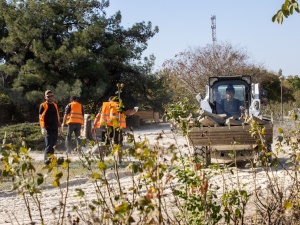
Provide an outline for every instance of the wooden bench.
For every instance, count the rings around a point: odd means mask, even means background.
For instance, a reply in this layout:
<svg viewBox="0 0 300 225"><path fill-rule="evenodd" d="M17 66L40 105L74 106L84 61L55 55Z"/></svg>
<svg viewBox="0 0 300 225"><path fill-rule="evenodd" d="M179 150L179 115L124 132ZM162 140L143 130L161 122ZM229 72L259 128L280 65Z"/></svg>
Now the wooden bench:
<svg viewBox="0 0 300 225"><path fill-rule="evenodd" d="M159 113L157 112L152 111L154 110L146 110L148 111L144 110L146 111L139 111L134 114L135 116L139 116L140 120L145 121L150 121L151 123L154 122L159 122Z"/></svg>

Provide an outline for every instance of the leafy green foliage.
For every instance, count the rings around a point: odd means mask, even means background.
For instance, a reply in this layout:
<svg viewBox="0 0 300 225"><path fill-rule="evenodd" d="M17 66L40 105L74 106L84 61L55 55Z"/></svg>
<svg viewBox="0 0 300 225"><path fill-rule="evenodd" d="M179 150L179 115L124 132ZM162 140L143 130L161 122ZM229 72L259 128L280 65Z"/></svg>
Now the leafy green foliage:
<svg viewBox="0 0 300 225"><path fill-rule="evenodd" d="M11 101L8 95L4 94L0 94L0 109L1 107L0 116L0 120L2 123L6 121L10 121L12 119L11 117L11 113L14 109L13 103Z"/></svg>
<svg viewBox="0 0 300 225"><path fill-rule="evenodd" d="M197 126L197 120L194 122L193 118L195 118L197 114L198 106L190 102L188 98L183 98L181 101L179 100L173 102L165 106L165 115L166 119L172 121L173 125L176 127L181 129L186 136L187 132L187 131L190 126Z"/></svg>
<svg viewBox="0 0 300 225"><path fill-rule="evenodd" d="M3 139L6 134L6 142L11 143L16 146L17 146L17 148L24 146L25 142L26 146L35 150L40 150L44 149L44 140L42 136L40 131L40 127L38 123L22 123L24 124L20 124L3 127L0 130L0 139Z"/></svg>
<svg viewBox="0 0 300 225"><path fill-rule="evenodd" d="M282 3L282 5L281 9L279 9L277 13L272 17L272 21L275 22L279 22L277 23L282 24L284 19L284 18L288 18L289 16L293 15L293 14L295 10L298 14L300 12L299 9L299 5L297 0L285 0L283 5Z"/></svg>
<svg viewBox="0 0 300 225"><path fill-rule="evenodd" d="M247 192L244 190L239 190L233 189L235 190L229 191L227 192L222 195L222 204L224 207L224 215L226 223L230 223L230 221L234 221L234 224L238 224L241 220L245 211L245 207L249 199Z"/></svg>
<svg viewBox="0 0 300 225"><path fill-rule="evenodd" d="M165 75L161 73L151 73L151 67L153 64L154 59L149 60L145 60L145 64L142 66L134 66L135 71L130 72L135 74L131 77L129 73L125 73L121 80L125 84L125 88L123 89L122 98L127 108L131 108L138 105L140 109L149 110L149 109L157 111L163 113L163 105L168 103L172 97L172 92L165 84Z"/></svg>
<svg viewBox="0 0 300 225"><path fill-rule="evenodd" d="M174 190L174 194L180 198L184 200L183 209L184 207L184 215L187 220L187 224L217 224L220 220L222 218L220 210L221 210L221 205L216 203L217 199L214 190L209 188L208 183L208 176L203 169L198 170L194 168L194 165L184 161L185 165L183 169L180 167L175 167L175 173L180 185Z"/></svg>
<svg viewBox="0 0 300 225"><path fill-rule="evenodd" d="M140 22L127 29L120 25L122 17L120 12L106 19L105 9L109 6L109 1L97 1L93 0L83 1L78 0L74 1L69 0L63 1L43 1L2 1L0 9L0 33L0 61L4 63L0 64L0 72L3 78L2 85L14 104L19 106L19 111L26 117L30 119L32 115L37 115L36 105L43 101L43 92L49 87L57 97L55 101L60 105L65 105L68 101L69 95L74 94L79 96L82 103L97 102L113 94L115 84L123 80L128 80L136 75L140 75L143 65L134 65L129 63L140 59L142 52L147 48L147 41L159 31L157 27L153 28L151 23ZM132 93L129 85L126 91L128 96Z"/></svg>
<svg viewBox="0 0 300 225"><path fill-rule="evenodd" d="M4 143L1 147L1 161L3 162L3 166L0 167L0 175L1 173L0 181L9 177L14 177L12 188L12 190L16 190L23 197L24 201L30 220L32 221L32 209L38 210L39 214L39 218L44 225L44 216L42 212L43 211L41 206L42 190L41 188L43 184L46 184L46 180L43 178L49 175L53 175L53 179L52 186L60 188L60 181L64 175L62 171L60 170L63 163L62 161L68 162L68 159L64 160L63 158L58 159L54 156L50 156L51 158L51 164L41 169L47 171L44 175L34 167L33 163L33 159L29 155L30 150L22 146L19 151L15 151L10 144ZM62 194L63 198L60 205L60 210L62 217L64 217L66 204L66 200L67 192L66 195ZM69 177L69 168L67 168L66 173L67 177ZM57 221L61 220L59 217ZM67 182L69 181L67 178Z"/></svg>

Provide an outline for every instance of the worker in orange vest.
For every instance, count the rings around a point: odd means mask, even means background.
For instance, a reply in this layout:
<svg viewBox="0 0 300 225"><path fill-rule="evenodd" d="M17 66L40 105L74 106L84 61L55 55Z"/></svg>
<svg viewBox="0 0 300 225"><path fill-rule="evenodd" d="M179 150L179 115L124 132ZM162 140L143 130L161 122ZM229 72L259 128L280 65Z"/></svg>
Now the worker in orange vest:
<svg viewBox="0 0 300 225"><path fill-rule="evenodd" d="M81 141L79 137L84 125L84 111L83 107L78 101L77 96L71 96L70 99L70 103L65 107L65 111L63 119L62 128L62 130L65 124L68 126L67 130L67 134L65 143L66 149L66 154L71 153L71 142L72 134L74 131L76 143L76 150L79 152Z"/></svg>
<svg viewBox="0 0 300 225"><path fill-rule="evenodd" d="M125 112L121 112L119 105L119 99L115 96L111 96L108 102L103 102L102 106L99 110L95 118L92 130L92 133L95 134L95 129L103 127L102 131L101 140L105 142L106 148L113 140L113 144L122 146L123 138L123 132L126 127L126 115L132 115L137 112L138 108L131 110L130 109ZM122 152L119 152L119 161L121 164L122 158ZM105 156L105 152L100 152L101 157Z"/></svg>
<svg viewBox="0 0 300 225"><path fill-rule="evenodd" d="M49 165L52 159L47 157L54 154L54 146L56 145L58 137L58 126L59 128L61 124L60 122L60 118L57 104L53 102L53 98L54 96L51 90L46 90L45 93L44 97L46 101L40 104L39 111L39 118L42 135L45 136L45 144L44 159L44 163L45 165Z"/></svg>

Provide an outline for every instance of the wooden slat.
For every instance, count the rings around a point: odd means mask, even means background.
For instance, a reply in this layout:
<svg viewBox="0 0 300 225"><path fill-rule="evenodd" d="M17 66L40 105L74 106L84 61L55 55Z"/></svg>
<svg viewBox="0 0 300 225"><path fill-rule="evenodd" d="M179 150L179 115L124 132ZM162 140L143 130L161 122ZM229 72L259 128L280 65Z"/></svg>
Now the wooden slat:
<svg viewBox="0 0 300 225"><path fill-rule="evenodd" d="M211 117L205 116L205 117L200 119L199 121L202 125L207 127L210 126L220 126L220 124Z"/></svg>

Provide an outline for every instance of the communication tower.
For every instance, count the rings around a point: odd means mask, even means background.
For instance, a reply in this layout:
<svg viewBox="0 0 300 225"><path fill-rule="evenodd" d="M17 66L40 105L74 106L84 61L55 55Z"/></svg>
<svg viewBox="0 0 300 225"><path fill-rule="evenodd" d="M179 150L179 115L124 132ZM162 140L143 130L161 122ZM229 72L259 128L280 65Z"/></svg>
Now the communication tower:
<svg viewBox="0 0 300 225"><path fill-rule="evenodd" d="M215 45L216 41L217 41L216 36L216 16L214 15L212 16L211 17L211 22L212 36L213 45Z"/></svg>

